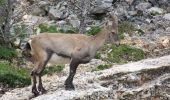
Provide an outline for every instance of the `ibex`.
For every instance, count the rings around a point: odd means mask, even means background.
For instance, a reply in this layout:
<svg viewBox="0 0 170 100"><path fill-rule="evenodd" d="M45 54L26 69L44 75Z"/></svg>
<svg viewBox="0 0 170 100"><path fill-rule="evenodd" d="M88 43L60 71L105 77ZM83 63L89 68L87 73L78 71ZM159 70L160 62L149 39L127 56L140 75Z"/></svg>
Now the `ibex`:
<svg viewBox="0 0 170 100"><path fill-rule="evenodd" d="M68 63L70 63L70 68L69 75L66 80L64 85L66 90L74 90L73 79L75 75L78 65L81 64L88 63L95 55L97 51L104 43L108 41L112 43L117 44L119 43L118 39L117 30L117 20L115 16L111 16L112 21L108 22L106 22L106 24L98 34L94 36L89 36L82 34L73 34L47 33L43 33L39 35L32 37L26 46L26 50L29 51L33 59L35 65L31 73L32 83L32 93L34 93L34 95L39 95L39 93L43 93L46 91L43 86L41 78L43 70L44 70L46 65L49 61L51 59L53 59L52 55L57 55L58 58L67 59ZM36 77L38 80L38 87L35 86L37 82Z"/></svg>

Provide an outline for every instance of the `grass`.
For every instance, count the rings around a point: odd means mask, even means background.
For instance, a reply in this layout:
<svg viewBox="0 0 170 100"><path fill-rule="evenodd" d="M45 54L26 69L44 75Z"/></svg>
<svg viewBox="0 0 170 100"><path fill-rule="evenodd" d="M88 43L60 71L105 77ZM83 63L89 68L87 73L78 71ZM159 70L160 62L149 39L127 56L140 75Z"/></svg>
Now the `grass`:
<svg viewBox="0 0 170 100"><path fill-rule="evenodd" d="M47 74L50 75L54 73L59 73L64 69L64 65L56 65L54 66L46 67L43 73L43 75Z"/></svg>
<svg viewBox="0 0 170 100"><path fill-rule="evenodd" d="M13 48L4 47L0 47L0 59L9 60L13 59L13 58L17 57L17 53L15 49Z"/></svg>
<svg viewBox="0 0 170 100"><path fill-rule="evenodd" d="M23 68L19 68L12 66L8 63L0 63L0 82L3 86L8 87L13 87L11 88L18 87L23 87L31 84L31 82L30 75L28 70Z"/></svg>
<svg viewBox="0 0 170 100"><path fill-rule="evenodd" d="M39 27L41 31L39 32L42 33L46 32L51 33L76 33L78 30L75 28L71 27L63 28L59 28L55 25L50 25L43 23L45 24L40 24Z"/></svg>
<svg viewBox="0 0 170 100"><path fill-rule="evenodd" d="M94 70L93 68L92 73L94 71L98 71L110 68L111 66L112 65L105 64L103 65L98 65Z"/></svg>
<svg viewBox="0 0 170 100"><path fill-rule="evenodd" d="M112 47L112 51L107 54L108 55L108 59L110 62L117 63L126 63L130 61L137 61L145 58L145 55L143 50L136 48L126 45L120 45L119 47L113 46Z"/></svg>
<svg viewBox="0 0 170 100"><path fill-rule="evenodd" d="M11 65L11 64L4 62L2 63L1 61L0 66L0 85L1 83L4 87L13 88L18 87L22 87L27 86L31 84L31 78L30 73L31 71L29 69L25 68L19 68ZM61 72L64 68L64 65L59 65L61 66L46 67L43 73L43 75L48 74L48 75L52 75L53 73L57 73Z"/></svg>
<svg viewBox="0 0 170 100"><path fill-rule="evenodd" d="M87 31L87 35L95 35L101 31L101 28L98 26L94 26L96 27L91 27L91 29Z"/></svg>

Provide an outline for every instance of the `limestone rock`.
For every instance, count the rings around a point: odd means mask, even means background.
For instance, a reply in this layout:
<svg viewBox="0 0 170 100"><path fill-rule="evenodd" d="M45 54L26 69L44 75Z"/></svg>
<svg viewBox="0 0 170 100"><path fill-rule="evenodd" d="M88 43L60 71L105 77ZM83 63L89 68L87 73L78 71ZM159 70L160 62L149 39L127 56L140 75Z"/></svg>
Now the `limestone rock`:
<svg viewBox="0 0 170 100"><path fill-rule="evenodd" d="M55 6L51 6L49 10L49 17L54 20L61 20L66 18L67 16L68 18L69 12L68 14L67 5L66 7L67 3L65 2L61 2L59 3Z"/></svg>
<svg viewBox="0 0 170 100"><path fill-rule="evenodd" d="M164 12L164 10L160 8L156 7L151 7L153 8L148 9L148 12L151 14L163 14Z"/></svg>
<svg viewBox="0 0 170 100"><path fill-rule="evenodd" d="M141 3L137 5L136 4L136 9L141 11L145 11L152 6L151 5L150 3Z"/></svg>
<svg viewBox="0 0 170 100"><path fill-rule="evenodd" d="M164 15L163 18L170 21L170 13L168 13Z"/></svg>
<svg viewBox="0 0 170 100"><path fill-rule="evenodd" d="M93 14L103 14L107 13L109 9L112 5L112 1L114 0L96 0L96 5L90 12Z"/></svg>
<svg viewBox="0 0 170 100"><path fill-rule="evenodd" d="M76 15L70 15L68 18L70 24L75 28L79 28L80 24L80 20L78 19Z"/></svg>

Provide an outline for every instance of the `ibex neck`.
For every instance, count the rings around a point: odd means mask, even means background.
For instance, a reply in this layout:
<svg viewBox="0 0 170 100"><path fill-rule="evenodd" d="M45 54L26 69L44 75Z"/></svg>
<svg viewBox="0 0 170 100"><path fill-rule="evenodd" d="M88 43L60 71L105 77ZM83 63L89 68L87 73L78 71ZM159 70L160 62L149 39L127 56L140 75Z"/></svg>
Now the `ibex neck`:
<svg viewBox="0 0 170 100"><path fill-rule="evenodd" d="M93 37L92 38L92 45L93 47L92 48L96 51L102 46L103 46L105 42L107 39L108 35L107 30L103 29L102 31Z"/></svg>

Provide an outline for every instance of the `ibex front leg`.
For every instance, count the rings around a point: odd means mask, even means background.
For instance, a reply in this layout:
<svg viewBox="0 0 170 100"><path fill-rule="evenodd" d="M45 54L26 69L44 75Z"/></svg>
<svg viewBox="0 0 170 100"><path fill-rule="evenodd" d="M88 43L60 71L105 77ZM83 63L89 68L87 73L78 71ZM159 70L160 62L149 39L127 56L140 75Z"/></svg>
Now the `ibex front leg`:
<svg viewBox="0 0 170 100"><path fill-rule="evenodd" d="M36 96L40 95L39 94L39 93L36 86L37 81L36 80L36 71L35 73L34 68L31 73L32 85L32 93Z"/></svg>
<svg viewBox="0 0 170 100"><path fill-rule="evenodd" d="M43 86L41 77L42 75L43 70L44 70L47 63L51 57L52 53L50 52L41 51L41 54L37 53L37 55L39 55L37 59L38 59L36 65L32 71L32 75L31 73L33 82L32 85L33 83L32 90L32 94L33 92L35 96L39 95L39 91L41 93L45 93L46 91ZM37 81L36 83L36 76L38 79L38 91L36 85Z"/></svg>

